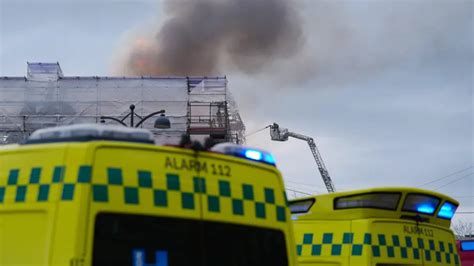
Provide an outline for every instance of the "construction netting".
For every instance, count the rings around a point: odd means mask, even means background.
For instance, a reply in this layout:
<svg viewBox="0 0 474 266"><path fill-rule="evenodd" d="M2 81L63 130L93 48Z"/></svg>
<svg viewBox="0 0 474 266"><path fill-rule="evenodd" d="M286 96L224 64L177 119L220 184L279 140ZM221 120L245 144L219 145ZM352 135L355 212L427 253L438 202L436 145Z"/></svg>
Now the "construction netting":
<svg viewBox="0 0 474 266"><path fill-rule="evenodd" d="M227 89L227 78L221 77L65 77L40 79L25 77L0 77L0 144L21 142L35 130L47 127L83 123L118 123L112 120L101 120L100 116L107 116L114 117L120 120L130 112L129 105L135 105L135 122L151 113L164 109L171 123L171 129L154 129L154 119L148 119L142 124L143 128L149 129L155 134L157 143L177 143L183 134L189 134L197 117L201 128L212 128L220 124L225 127L226 140L239 143L243 142L245 128L234 102ZM128 125L129 117L123 121Z"/></svg>

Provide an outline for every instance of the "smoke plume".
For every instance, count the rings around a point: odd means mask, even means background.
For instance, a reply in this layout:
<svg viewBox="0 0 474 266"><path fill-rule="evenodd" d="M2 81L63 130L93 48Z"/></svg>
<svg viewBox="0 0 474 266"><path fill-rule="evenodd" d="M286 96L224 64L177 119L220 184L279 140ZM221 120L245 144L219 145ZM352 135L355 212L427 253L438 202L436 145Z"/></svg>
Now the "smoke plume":
<svg viewBox="0 0 474 266"><path fill-rule="evenodd" d="M258 73L265 65L275 59L289 57L297 53L301 46L302 28L300 18L289 0L197 0L187 1L165 0L165 12L167 16L162 25L150 36L135 37L126 47L121 47L125 54L120 69L115 72L126 75L210 75L219 74L231 67L248 74Z"/></svg>

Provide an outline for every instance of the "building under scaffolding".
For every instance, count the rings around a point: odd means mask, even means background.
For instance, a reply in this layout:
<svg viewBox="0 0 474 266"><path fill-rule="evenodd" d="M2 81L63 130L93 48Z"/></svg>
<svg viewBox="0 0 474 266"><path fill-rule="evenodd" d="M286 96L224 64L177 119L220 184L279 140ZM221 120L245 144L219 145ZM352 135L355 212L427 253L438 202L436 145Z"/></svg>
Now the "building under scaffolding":
<svg viewBox="0 0 474 266"><path fill-rule="evenodd" d="M157 143L177 143L183 134L189 134L192 138L201 140L209 136L217 140L243 143L245 128L235 104L228 90L226 77L84 77L64 76L58 63L28 63L27 77L0 77L0 144L21 142L36 129L53 126L83 123L117 123L111 120L100 120L101 115L122 119L129 113L129 106L133 104L137 115L142 117L159 110L164 109L171 123L171 129L154 129L153 118L146 121L140 126L149 129L155 134Z"/></svg>

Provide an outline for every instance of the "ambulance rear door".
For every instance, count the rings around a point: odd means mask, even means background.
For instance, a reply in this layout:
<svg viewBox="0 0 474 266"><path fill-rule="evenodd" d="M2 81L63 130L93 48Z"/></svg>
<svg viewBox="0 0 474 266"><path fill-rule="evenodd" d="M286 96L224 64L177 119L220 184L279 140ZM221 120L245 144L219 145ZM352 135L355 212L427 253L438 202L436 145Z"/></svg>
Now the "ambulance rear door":
<svg viewBox="0 0 474 266"><path fill-rule="evenodd" d="M92 175L91 182L88 252L92 265L158 265L169 266L202 265L201 234L202 230L201 219L201 195L195 188L197 158L193 152L180 149L148 147L144 145L114 146L101 146L96 150L94 162L91 168Z"/></svg>
<svg viewBox="0 0 474 266"><path fill-rule="evenodd" d="M427 223L413 221L382 219L374 219L366 230L364 237L364 245L366 245L366 250L371 258L371 265L375 265L379 266L386 265L432 265L434 266L459 265L459 259L456 250L455 241L453 233L447 228ZM365 227L364 223L360 223L353 221L353 229Z"/></svg>
<svg viewBox="0 0 474 266"><path fill-rule="evenodd" d="M231 265L282 266L292 265L294 250L294 243L292 237L292 229L286 204L285 194L281 176L275 167L270 165L252 161L208 153L200 153L200 161L201 165L199 174L195 179L195 183L202 195L203 221L204 228L203 237L206 253L204 265L209 266Z"/></svg>

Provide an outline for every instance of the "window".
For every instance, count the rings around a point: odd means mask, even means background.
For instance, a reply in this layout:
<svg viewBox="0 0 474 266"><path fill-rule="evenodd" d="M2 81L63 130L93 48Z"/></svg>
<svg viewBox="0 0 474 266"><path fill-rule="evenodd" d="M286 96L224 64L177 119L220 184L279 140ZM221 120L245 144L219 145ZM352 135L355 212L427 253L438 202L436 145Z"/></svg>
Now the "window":
<svg viewBox="0 0 474 266"><path fill-rule="evenodd" d="M401 195L400 193L368 193L364 194L361 194L336 198L335 201L334 208L337 209L363 208L371 208L392 210L396 210L398 205L399 200Z"/></svg>
<svg viewBox="0 0 474 266"><path fill-rule="evenodd" d="M312 199L299 200L291 201L289 203L289 207L292 214L307 213L311 208L315 202L316 201L313 197Z"/></svg>
<svg viewBox="0 0 474 266"><path fill-rule="evenodd" d="M284 235L281 231L241 225L195 220L120 214L102 213L97 216L95 226L93 254L93 265L99 266L120 265L141 266L147 264L166 266L223 266L288 266L288 260Z"/></svg>
<svg viewBox="0 0 474 266"><path fill-rule="evenodd" d="M287 265L287 254L285 240L283 233L279 231L232 224L204 222L204 246L206 250L205 266L280 266Z"/></svg>
<svg viewBox="0 0 474 266"><path fill-rule="evenodd" d="M174 266L194 265L195 261L201 259L201 253L199 239L199 221L187 220L168 219L134 215L108 214L103 213L97 216L96 220L94 237L93 258L93 265L100 266L116 265L139 266L134 263L133 255L134 251L143 250L144 261L153 265L156 260L156 253L160 251L167 252L168 261Z"/></svg>

